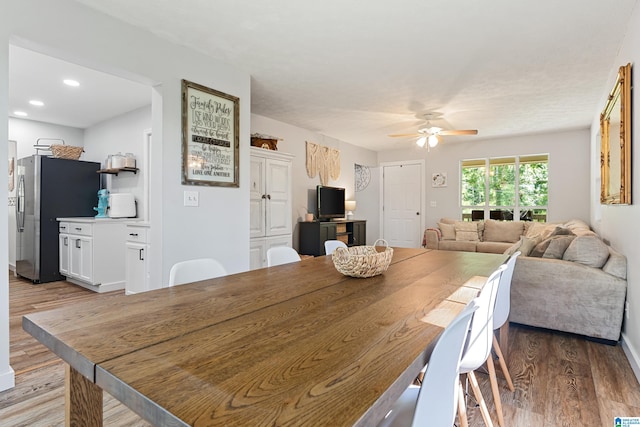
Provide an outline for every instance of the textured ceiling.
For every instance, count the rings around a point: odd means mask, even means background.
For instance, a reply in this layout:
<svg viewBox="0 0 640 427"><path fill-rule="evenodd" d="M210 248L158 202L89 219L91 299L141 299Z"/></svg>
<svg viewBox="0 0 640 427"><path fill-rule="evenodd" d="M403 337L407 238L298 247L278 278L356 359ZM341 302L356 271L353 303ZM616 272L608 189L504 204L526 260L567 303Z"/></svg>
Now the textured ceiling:
<svg viewBox="0 0 640 427"><path fill-rule="evenodd" d="M439 0L322 0L218 1L204 0L76 0L81 3L148 30L163 38L191 47L247 71L252 77L252 112L374 150L408 146L412 140L387 138L386 134L413 132L425 121L419 118L423 112L436 111L443 115L432 123L447 129L479 129L479 136L446 137L457 141L588 127L606 91L614 62L636 0L473 0L461 1Z"/></svg>

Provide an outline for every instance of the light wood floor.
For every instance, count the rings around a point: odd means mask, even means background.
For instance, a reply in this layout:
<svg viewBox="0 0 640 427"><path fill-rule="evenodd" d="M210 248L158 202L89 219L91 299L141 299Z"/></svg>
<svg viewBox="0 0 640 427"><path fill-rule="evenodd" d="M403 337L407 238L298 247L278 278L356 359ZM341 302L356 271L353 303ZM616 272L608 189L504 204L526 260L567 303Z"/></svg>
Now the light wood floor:
<svg viewBox="0 0 640 427"><path fill-rule="evenodd" d="M574 336L512 325L510 329L510 355L508 363L516 390L513 394L506 387L506 382L501 381L501 395L506 423L508 427L553 426L590 427L613 426L614 416L640 416L640 387L621 348L595 343ZM58 306L99 298L108 298L123 291L106 294L97 294L66 282L59 282L37 285L16 278L10 272L10 338L11 364L16 372L16 387L0 393L0 426L64 426L64 363L21 328L21 317L26 313L54 308ZM146 426L150 425L112 397L104 392L104 426ZM479 373L478 378L496 426L498 425L487 375ZM469 421L470 427L479 427L484 425L479 412L470 399Z"/></svg>

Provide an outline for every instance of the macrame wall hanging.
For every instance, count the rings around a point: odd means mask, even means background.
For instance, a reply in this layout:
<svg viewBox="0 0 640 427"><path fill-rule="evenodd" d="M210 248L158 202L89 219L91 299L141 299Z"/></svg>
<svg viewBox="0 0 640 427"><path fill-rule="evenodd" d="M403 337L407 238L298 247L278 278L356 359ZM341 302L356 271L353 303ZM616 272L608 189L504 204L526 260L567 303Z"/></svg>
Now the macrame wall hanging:
<svg viewBox="0 0 640 427"><path fill-rule="evenodd" d="M319 174L321 184L326 186L329 182L329 178L336 180L340 177L340 151L332 148L323 146L307 141L306 144L306 169L309 177L312 178Z"/></svg>

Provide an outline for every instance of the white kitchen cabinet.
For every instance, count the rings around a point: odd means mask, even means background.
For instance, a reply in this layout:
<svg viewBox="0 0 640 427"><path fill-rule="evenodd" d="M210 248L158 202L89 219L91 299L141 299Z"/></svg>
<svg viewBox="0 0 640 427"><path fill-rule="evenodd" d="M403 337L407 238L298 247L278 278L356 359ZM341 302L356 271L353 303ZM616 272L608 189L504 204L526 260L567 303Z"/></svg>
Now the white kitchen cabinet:
<svg viewBox="0 0 640 427"><path fill-rule="evenodd" d="M250 269L266 267L266 250L273 245L280 246L292 246L292 202L291 181L292 155L262 148L251 147L250 218Z"/></svg>
<svg viewBox="0 0 640 427"><path fill-rule="evenodd" d="M123 289L125 285L125 239L124 234L125 224L124 220L108 219L80 218L59 218L60 273L67 277L68 281L98 292L106 292L114 290Z"/></svg>
<svg viewBox="0 0 640 427"><path fill-rule="evenodd" d="M150 289L149 282L149 245L148 238L149 224L128 224L126 228L126 281L125 290L128 295L146 291Z"/></svg>

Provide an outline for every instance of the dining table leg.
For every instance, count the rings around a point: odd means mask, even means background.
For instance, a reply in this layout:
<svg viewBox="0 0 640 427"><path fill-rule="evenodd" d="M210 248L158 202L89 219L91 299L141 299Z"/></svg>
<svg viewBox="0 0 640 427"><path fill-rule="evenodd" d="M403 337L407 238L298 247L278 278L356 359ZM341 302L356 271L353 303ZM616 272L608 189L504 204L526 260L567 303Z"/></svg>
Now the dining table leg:
<svg viewBox="0 0 640 427"><path fill-rule="evenodd" d="M102 389L90 380L66 363L65 382L65 425L68 427L74 427L78 426L87 427L103 427L103 396Z"/></svg>

